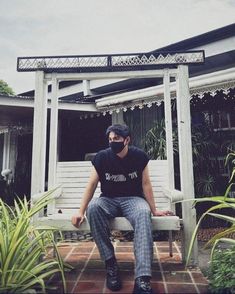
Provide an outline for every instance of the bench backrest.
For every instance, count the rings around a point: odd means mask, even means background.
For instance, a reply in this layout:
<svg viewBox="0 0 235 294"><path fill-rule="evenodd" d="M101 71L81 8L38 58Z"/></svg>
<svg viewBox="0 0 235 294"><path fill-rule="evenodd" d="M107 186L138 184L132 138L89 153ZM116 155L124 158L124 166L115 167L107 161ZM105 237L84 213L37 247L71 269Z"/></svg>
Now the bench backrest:
<svg viewBox="0 0 235 294"><path fill-rule="evenodd" d="M78 161L74 162L57 162L57 184L62 185L62 194L60 198L56 199L53 213L57 213L60 209L64 213L73 213L78 210L80 206L81 200L89 179L92 167L91 161ZM170 209L170 200L163 195L162 187L168 187L168 175L167 160L150 160L149 165L149 171L152 184L156 204L158 209ZM100 184L98 184L94 197L98 197L100 194Z"/></svg>

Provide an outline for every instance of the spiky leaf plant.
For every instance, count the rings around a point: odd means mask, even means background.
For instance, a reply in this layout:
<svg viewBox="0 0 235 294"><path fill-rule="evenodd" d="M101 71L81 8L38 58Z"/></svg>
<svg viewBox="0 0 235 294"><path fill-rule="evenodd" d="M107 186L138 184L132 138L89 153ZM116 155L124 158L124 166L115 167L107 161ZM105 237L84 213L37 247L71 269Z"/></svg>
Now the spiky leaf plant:
<svg viewBox="0 0 235 294"><path fill-rule="evenodd" d="M147 131L147 132L143 141L144 149L151 159L156 159L161 160L166 159L166 141L165 124L164 120L159 120L161 121L156 121L153 127ZM176 138L177 136L176 131L177 130L173 129L173 149L174 153L177 153L178 147L178 143Z"/></svg>
<svg viewBox="0 0 235 294"><path fill-rule="evenodd" d="M53 228L47 227L41 228L38 230L32 223L32 217L49 203L51 199L51 195L53 191L48 191L31 209L28 201L24 198L23 200L18 199L14 204L14 208L10 207L0 199L0 293L32 293L38 290L43 293L46 293L46 280L56 273L60 273L63 282L64 292L66 292L66 286L64 274L65 265L60 257L58 250L53 238ZM47 252L49 246L54 248L56 254L55 258L46 259L44 258Z"/></svg>
<svg viewBox="0 0 235 294"><path fill-rule="evenodd" d="M203 198L195 199L195 203L204 202L212 202L216 203L215 205L210 208L204 213L202 215L198 221L198 222L193 232L191 240L187 257L186 261L186 265L188 265L190 260L191 255L193 246L194 243L201 223L204 218L208 215L218 218L222 219L232 224L230 227L224 231L217 234L213 237L206 243L205 247L208 247L209 245L213 245L212 254L214 251L214 249L219 239L223 238L234 233L235 233L235 217L230 216L222 214L223 213L213 213L213 211L222 209L231 208L235 211L235 199L233 198L228 197L228 194L232 185L232 183L227 190L224 196L207 197ZM235 245L235 240L231 240ZM213 253L212 256L210 257L213 257Z"/></svg>

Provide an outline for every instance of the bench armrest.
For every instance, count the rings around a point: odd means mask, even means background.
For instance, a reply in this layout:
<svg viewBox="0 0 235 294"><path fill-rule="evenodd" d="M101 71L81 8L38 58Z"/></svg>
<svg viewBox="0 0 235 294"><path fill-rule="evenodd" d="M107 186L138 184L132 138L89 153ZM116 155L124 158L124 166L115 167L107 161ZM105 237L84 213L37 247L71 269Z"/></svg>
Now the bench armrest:
<svg viewBox="0 0 235 294"><path fill-rule="evenodd" d="M161 188L163 189L163 193L166 197L170 199L172 203L183 200L183 193L181 191L174 189L170 189L165 187Z"/></svg>
<svg viewBox="0 0 235 294"><path fill-rule="evenodd" d="M54 199L59 198L62 194L62 189L59 185L59 188L58 186L54 188L52 188L52 190L55 189L51 194L51 198ZM31 200L33 204L34 204L42 198L45 194L45 192L41 192L43 193L38 193L31 196Z"/></svg>

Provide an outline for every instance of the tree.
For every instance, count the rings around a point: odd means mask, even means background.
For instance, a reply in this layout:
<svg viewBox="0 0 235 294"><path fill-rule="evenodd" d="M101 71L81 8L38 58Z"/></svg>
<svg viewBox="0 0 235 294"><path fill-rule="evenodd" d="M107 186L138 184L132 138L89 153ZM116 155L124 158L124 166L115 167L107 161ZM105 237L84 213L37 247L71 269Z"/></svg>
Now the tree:
<svg viewBox="0 0 235 294"><path fill-rule="evenodd" d="M0 81L0 94L10 95L14 95L14 91L13 90L5 81L1 80Z"/></svg>

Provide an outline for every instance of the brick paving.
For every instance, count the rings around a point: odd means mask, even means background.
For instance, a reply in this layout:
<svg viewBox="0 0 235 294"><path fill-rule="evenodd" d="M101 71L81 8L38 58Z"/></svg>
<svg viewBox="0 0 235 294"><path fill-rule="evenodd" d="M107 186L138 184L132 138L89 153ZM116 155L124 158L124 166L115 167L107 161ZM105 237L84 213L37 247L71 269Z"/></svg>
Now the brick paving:
<svg viewBox="0 0 235 294"><path fill-rule="evenodd" d="M94 242L65 243L60 245L59 250L64 260L75 268L69 272L66 272L67 293L101 293L121 293L125 294L132 293L134 281L134 256L132 248L132 242L118 242L114 243L116 255L120 270L123 286L121 291L113 292L106 288L105 283L105 276L106 276L104 264L99 258L99 254ZM208 282L201 272L199 268L186 269L182 263L179 245L175 241L173 247L173 257L170 257L168 251L168 242L154 242L154 256L152 278L151 280L154 293L208 293ZM55 275L49 280L49 285L55 287L49 293L63 293L61 280L59 276Z"/></svg>

